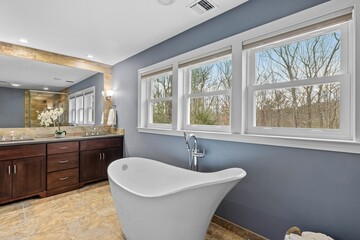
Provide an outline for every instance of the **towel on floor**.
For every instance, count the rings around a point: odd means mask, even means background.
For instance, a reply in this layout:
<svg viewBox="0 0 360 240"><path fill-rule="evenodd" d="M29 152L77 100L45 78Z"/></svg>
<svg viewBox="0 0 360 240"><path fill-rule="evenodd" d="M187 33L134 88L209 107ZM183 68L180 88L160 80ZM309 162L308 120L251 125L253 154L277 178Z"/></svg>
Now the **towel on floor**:
<svg viewBox="0 0 360 240"><path fill-rule="evenodd" d="M296 234L291 233L290 235L286 235L284 240L332 240L334 239L330 237L325 235L326 234L319 233L307 232L303 232L300 236Z"/></svg>
<svg viewBox="0 0 360 240"><path fill-rule="evenodd" d="M115 126L116 124L116 113L114 109L110 109L108 116L107 125L110 126Z"/></svg>

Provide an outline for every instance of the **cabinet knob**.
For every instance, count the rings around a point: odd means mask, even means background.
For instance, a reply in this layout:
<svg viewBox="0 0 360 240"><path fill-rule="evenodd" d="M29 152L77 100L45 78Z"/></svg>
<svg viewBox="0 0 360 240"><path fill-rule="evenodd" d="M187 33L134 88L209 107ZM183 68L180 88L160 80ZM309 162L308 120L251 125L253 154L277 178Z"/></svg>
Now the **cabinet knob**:
<svg viewBox="0 0 360 240"><path fill-rule="evenodd" d="M61 181L66 180L70 177L62 177L58 179Z"/></svg>
<svg viewBox="0 0 360 240"><path fill-rule="evenodd" d="M16 173L17 175L17 166L15 164L13 167L14 171L13 169L15 175Z"/></svg>
<svg viewBox="0 0 360 240"><path fill-rule="evenodd" d="M68 149L70 147L59 147L59 149L64 150L64 149Z"/></svg>
<svg viewBox="0 0 360 240"><path fill-rule="evenodd" d="M8 175L11 175L11 166L8 166Z"/></svg>
<svg viewBox="0 0 360 240"><path fill-rule="evenodd" d="M68 163L70 161L68 160L60 160L59 163L61 164Z"/></svg>

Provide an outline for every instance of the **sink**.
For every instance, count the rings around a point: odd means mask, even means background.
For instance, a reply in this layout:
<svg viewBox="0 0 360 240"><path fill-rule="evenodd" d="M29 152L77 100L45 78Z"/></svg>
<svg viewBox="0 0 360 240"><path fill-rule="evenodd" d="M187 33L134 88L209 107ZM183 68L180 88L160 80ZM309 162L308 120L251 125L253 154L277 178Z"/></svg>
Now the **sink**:
<svg viewBox="0 0 360 240"><path fill-rule="evenodd" d="M1 140L0 143L13 143L11 142L15 143L24 142L33 141L36 139L30 138L25 138L23 139L7 140Z"/></svg>
<svg viewBox="0 0 360 240"><path fill-rule="evenodd" d="M105 136L109 134L96 134L94 135L82 135L82 137L92 137Z"/></svg>

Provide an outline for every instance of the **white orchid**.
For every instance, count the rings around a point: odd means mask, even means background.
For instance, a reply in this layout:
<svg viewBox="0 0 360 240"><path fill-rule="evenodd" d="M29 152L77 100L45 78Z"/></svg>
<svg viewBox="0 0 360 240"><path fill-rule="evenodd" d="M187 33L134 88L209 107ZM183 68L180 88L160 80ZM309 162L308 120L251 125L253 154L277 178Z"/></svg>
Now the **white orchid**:
<svg viewBox="0 0 360 240"><path fill-rule="evenodd" d="M47 127L53 124L54 126L58 125L58 130L56 130L56 133L62 134L61 133L66 131L60 131L60 126L59 117L64 113L64 109L60 107L58 108L57 108L49 110L45 110L39 113L37 119L40 120L40 124L41 126L45 126Z"/></svg>

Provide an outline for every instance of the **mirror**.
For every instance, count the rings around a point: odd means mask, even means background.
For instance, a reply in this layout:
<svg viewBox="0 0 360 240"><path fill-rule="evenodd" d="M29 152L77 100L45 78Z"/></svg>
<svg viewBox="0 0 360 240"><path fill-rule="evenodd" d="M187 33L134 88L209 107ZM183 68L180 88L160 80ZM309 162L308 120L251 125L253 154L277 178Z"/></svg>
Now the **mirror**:
<svg viewBox="0 0 360 240"><path fill-rule="evenodd" d="M39 126L28 117L35 116L34 112L41 110L41 108L47 108L51 107L50 105L56 106L49 94L49 99L44 99L33 102L29 101L29 97L28 90L45 91L58 93L63 98L71 95L91 87L95 87L94 102L94 124L98 125L101 121L101 117L103 110L104 101L101 93L104 88L104 77L103 73L71 67L11 56L0 55L0 128L17 128Z"/></svg>

